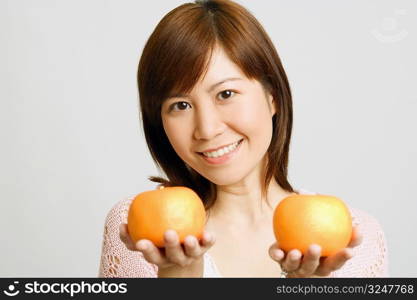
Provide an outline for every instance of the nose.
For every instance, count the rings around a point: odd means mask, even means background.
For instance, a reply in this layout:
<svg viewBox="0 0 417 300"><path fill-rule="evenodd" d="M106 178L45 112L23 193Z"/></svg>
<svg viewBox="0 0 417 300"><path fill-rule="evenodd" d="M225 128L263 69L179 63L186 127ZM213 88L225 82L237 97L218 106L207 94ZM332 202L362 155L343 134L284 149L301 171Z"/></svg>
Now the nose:
<svg viewBox="0 0 417 300"><path fill-rule="evenodd" d="M217 108L214 104L210 103L211 104L204 105L204 107L200 107L197 109L195 109L195 124L194 137L197 139L201 139L208 140L212 139L223 132L226 128L226 124L224 122L223 117Z"/></svg>

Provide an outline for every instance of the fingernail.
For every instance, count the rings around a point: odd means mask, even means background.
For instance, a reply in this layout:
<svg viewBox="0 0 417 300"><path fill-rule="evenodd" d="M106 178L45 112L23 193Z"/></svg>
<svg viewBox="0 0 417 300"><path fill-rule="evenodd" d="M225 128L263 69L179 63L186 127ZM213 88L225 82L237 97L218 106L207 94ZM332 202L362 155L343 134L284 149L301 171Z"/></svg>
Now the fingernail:
<svg viewBox="0 0 417 300"><path fill-rule="evenodd" d="M280 260L282 257L282 252L278 251L273 251L273 255L276 260Z"/></svg>
<svg viewBox="0 0 417 300"><path fill-rule="evenodd" d="M321 246L317 244L313 244L311 247L311 251L314 253L317 252L321 252Z"/></svg>
<svg viewBox="0 0 417 300"><path fill-rule="evenodd" d="M194 246L195 244L194 238L191 237L187 237L186 239L186 243L190 246Z"/></svg>
<svg viewBox="0 0 417 300"><path fill-rule="evenodd" d="M346 257L349 259L353 257L353 252L350 250L346 250Z"/></svg>
<svg viewBox="0 0 417 300"><path fill-rule="evenodd" d="M290 258L292 261L296 261L297 260L301 257L299 253L297 252L295 252L295 254L294 252Z"/></svg>
<svg viewBox="0 0 417 300"><path fill-rule="evenodd" d="M138 250L143 251L147 249L147 244L143 242L138 242L137 246Z"/></svg>
<svg viewBox="0 0 417 300"><path fill-rule="evenodd" d="M166 241L166 242L170 243L175 242L175 231L171 230L167 230L164 235L164 237Z"/></svg>

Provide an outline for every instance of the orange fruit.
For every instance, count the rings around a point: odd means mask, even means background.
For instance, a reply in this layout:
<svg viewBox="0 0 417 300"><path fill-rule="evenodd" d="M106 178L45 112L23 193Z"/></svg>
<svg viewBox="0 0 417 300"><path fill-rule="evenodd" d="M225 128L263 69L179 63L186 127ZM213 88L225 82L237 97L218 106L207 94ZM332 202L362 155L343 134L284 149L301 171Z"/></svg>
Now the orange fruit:
<svg viewBox="0 0 417 300"><path fill-rule="evenodd" d="M349 210L342 200L336 197L328 195L297 195L289 196L282 200L274 210L273 223L274 234L280 248L287 252L293 249L299 249L304 255L311 244L317 244L321 246L322 250L321 256L328 256L333 254L346 247L350 243L352 232L352 219Z"/></svg>
<svg viewBox="0 0 417 300"><path fill-rule="evenodd" d="M183 243L186 236L191 234L201 240L206 218L206 212L202 201L198 195L191 189L186 187L176 186L178 187L162 187L156 190L146 191L135 196L130 206L128 214L128 230L131 237L135 243L141 239L146 239L150 240L158 247L164 247L164 233L169 229L175 230L178 234L181 243Z"/></svg>

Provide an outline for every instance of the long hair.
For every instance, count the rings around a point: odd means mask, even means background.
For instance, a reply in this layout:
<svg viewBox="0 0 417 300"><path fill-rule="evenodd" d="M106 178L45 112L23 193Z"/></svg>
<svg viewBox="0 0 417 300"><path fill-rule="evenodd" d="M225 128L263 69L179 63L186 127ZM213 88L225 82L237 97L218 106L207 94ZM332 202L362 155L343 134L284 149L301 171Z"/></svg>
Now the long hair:
<svg viewBox="0 0 417 300"><path fill-rule="evenodd" d="M262 195L266 196L268 186L272 178L287 192L295 192L287 179L288 160L293 118L291 93L289 83L276 49L262 26L250 12L239 4L229 0L200 1L181 5L167 13L158 24L145 45L139 63L137 75L142 123L146 141L152 157L157 165L166 174L167 179L155 176L148 177L151 181L161 183L165 186L185 186L194 190L202 199L207 210L213 205L216 199L216 188L214 184L189 167L175 152L166 135L162 124L161 107L168 95L188 93L207 70L213 50L217 46L221 46L229 57L249 79L257 79L273 97L277 113L272 117L273 127L272 139L267 151L267 157L262 186Z"/></svg>

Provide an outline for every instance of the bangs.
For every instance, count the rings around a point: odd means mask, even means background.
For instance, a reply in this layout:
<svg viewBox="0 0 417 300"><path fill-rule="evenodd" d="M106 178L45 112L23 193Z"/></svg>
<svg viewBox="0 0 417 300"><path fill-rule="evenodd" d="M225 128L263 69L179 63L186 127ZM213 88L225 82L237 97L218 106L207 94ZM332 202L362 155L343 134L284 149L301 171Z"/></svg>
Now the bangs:
<svg viewBox="0 0 417 300"><path fill-rule="evenodd" d="M143 53L139 64L138 75L139 90L142 92L142 100L146 99L147 105L144 106L150 108L150 113L159 119L155 114L160 114L161 105L168 97L185 94L189 93L201 77L205 75L217 40L216 32L213 30L212 21L209 15L205 14L203 10L189 4L184 4L170 12L166 17L162 19L149 39Z"/></svg>
<svg viewBox="0 0 417 300"><path fill-rule="evenodd" d="M165 74L166 78L171 78L174 80L163 82L161 88L164 92L160 99L161 104L170 97L177 97L184 96L189 93L199 80L199 79L204 77L208 70L208 66L214 49L215 40L206 47L201 47L200 49L191 47L188 55L177 55L174 59L179 63L171 65L169 69L166 69Z"/></svg>

